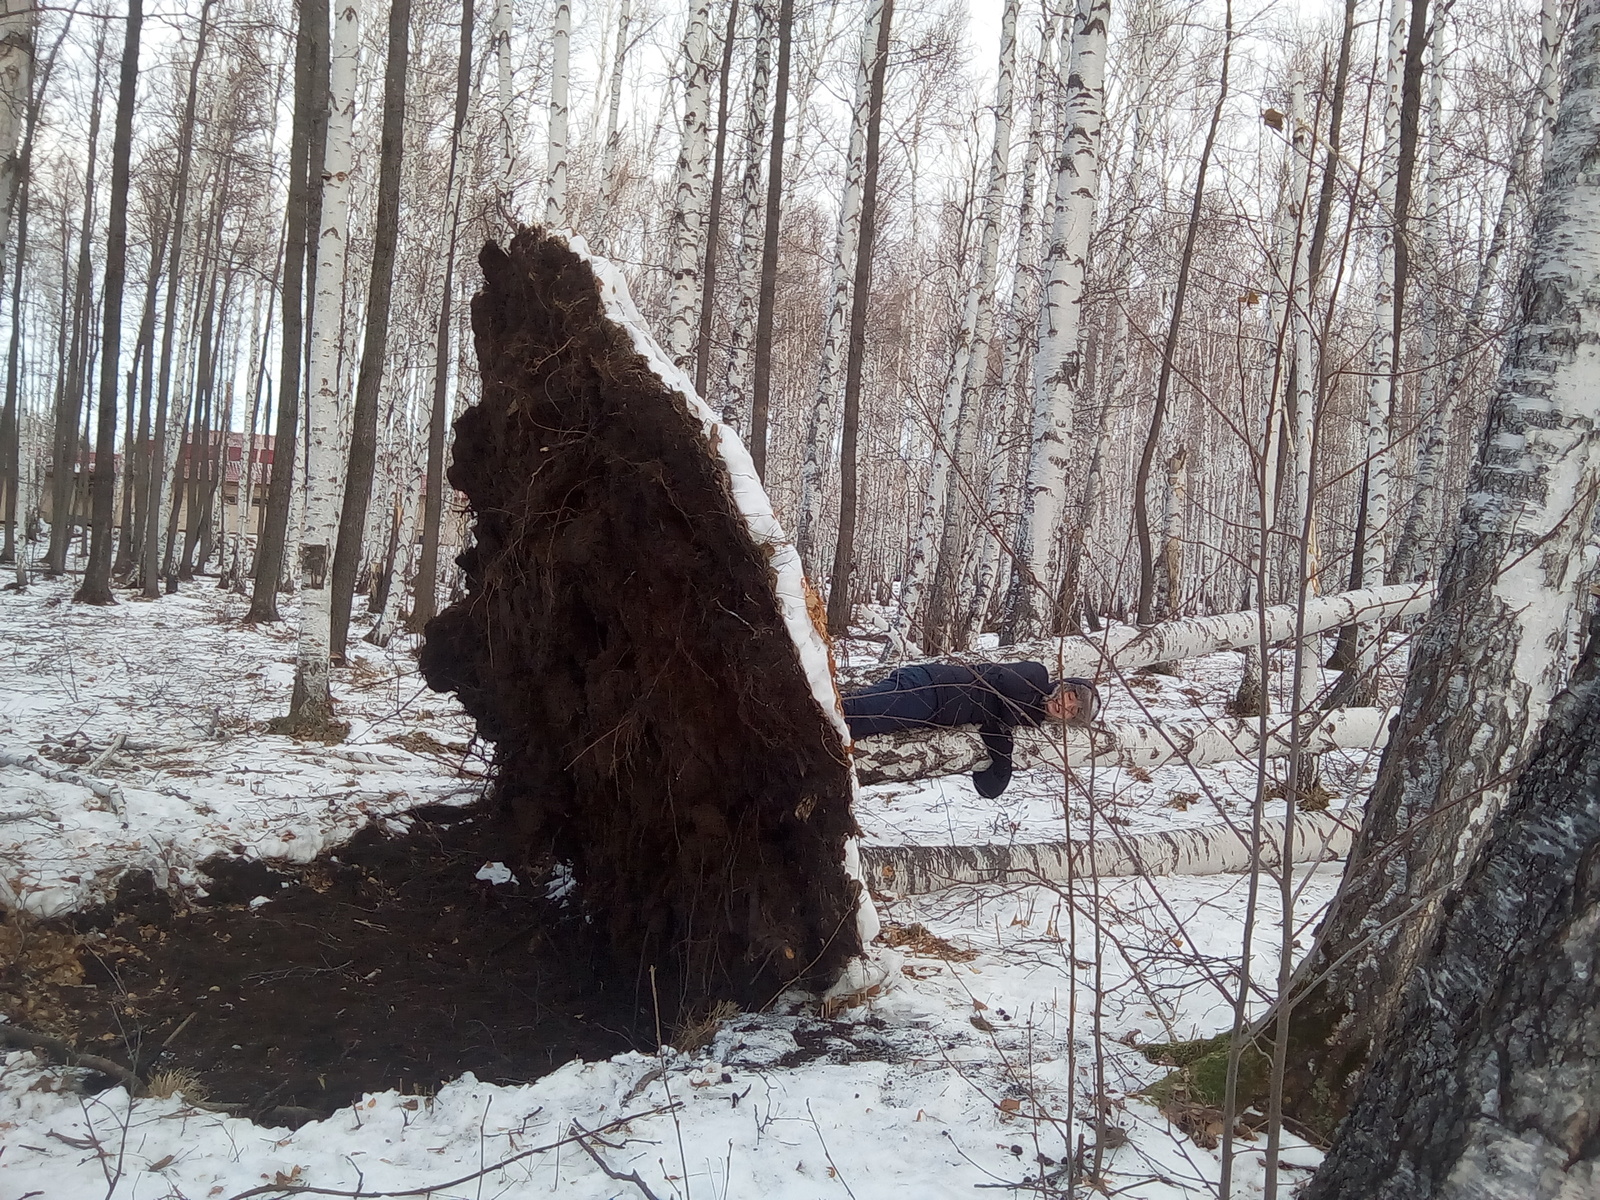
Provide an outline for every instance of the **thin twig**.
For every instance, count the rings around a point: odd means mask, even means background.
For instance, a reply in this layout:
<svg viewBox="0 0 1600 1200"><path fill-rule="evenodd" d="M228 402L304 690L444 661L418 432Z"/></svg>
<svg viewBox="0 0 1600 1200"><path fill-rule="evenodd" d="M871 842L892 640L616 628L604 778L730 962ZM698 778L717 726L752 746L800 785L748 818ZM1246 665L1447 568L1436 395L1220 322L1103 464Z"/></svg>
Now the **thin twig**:
<svg viewBox="0 0 1600 1200"><path fill-rule="evenodd" d="M654 1192L635 1170L624 1174L611 1167L585 1139L589 1133L574 1119L571 1127L577 1132L574 1136L577 1145L582 1148L611 1180L634 1183L648 1200L660 1200Z"/></svg>
<svg viewBox="0 0 1600 1200"><path fill-rule="evenodd" d="M353 1200L392 1200L398 1198L429 1195L471 1182L518 1161L576 1142L584 1135L573 1134L553 1142L524 1150L479 1170L452 1180L400 1190L386 1191L353 1191L305 1185L262 1185L234 1195L228 1200L249 1200L253 1197L268 1195L317 1195L349 1198ZM651 1109L616 1119L590 1132L594 1134L603 1133L643 1118L659 1115L677 1106L658 1106Z"/></svg>

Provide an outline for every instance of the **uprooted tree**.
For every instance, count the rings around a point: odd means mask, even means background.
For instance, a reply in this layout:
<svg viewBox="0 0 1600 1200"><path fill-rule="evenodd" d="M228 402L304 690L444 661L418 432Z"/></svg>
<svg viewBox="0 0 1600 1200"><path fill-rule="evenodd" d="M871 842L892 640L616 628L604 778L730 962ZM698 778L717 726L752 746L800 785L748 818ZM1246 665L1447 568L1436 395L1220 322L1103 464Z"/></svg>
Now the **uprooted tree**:
<svg viewBox="0 0 1600 1200"><path fill-rule="evenodd" d="M479 257L486 280L471 309L484 398L458 419L450 481L469 498L474 542L461 558L469 593L428 624L421 665L431 688L455 692L494 748L495 795L510 815L521 861L570 863L586 914L648 1003L656 969L663 1018L674 1020L713 998L764 1003L790 984L826 988L873 933L859 884L846 871L853 784L824 643L813 625L795 550L782 538L742 444L718 423L646 334L617 271L559 237L524 228L505 250L491 243Z"/></svg>

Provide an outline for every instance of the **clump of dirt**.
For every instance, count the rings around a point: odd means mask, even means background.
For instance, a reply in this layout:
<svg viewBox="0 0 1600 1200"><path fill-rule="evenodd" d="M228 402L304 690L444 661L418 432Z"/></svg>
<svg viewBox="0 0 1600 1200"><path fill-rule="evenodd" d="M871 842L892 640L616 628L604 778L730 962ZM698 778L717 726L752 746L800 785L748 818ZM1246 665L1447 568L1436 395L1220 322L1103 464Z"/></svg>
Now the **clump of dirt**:
<svg viewBox="0 0 1600 1200"><path fill-rule="evenodd" d="M27 972L28 991L0 986L0 1002L12 1018L132 1068L142 1079L191 1077L215 1104L258 1118L295 1123L331 1112L373 1090L429 1091L467 1071L499 1084L531 1081L575 1057L600 1058L653 1042L654 1013L639 1006L632 980L617 982L608 961L597 961L580 915L549 898L536 880L497 884L475 878L486 862L503 858L508 830L488 812L452 811L449 825L420 821L403 837L369 828L343 847L301 867L215 860L208 864L215 885L208 900L177 909L135 877L109 905L66 926L25 931L0 923L0 948L19 940L36 951L13 958L12 973Z"/></svg>
<svg viewBox="0 0 1600 1200"><path fill-rule="evenodd" d="M791 983L825 988L860 946L854 922L859 887L843 872L843 841L854 832L849 769L841 737L815 701L783 622L767 551L755 544L732 499L727 472L682 396L665 386L622 328L606 318L595 274L561 239L523 229L505 251L491 243L479 257L487 281L471 307L484 396L457 421L450 481L471 501L474 545L460 557L469 593L428 625L421 667L434 690L455 691L494 751L495 795L515 820L520 861L570 861L583 905L612 953L616 974L647 994L658 974L661 1010L675 1023L721 998L760 1007Z"/></svg>

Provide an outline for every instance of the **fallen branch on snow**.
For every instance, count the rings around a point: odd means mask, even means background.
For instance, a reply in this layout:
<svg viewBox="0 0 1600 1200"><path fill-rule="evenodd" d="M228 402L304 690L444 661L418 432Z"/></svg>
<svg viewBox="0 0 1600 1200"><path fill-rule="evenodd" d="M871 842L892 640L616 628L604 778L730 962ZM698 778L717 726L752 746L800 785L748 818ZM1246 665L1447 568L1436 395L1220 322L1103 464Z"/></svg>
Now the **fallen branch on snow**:
<svg viewBox="0 0 1600 1200"><path fill-rule="evenodd" d="M1194 765L1254 759L1260 752L1259 720L1223 718L1142 725L1123 723L1099 726L1090 730L1053 728L1015 730L1014 763L1020 767L1079 768L1091 766L1151 769L1177 760ZM855 743L853 754L859 782L867 785L973 772L988 760L975 726L946 730L913 731L869 737ZM1394 708L1346 708L1326 714L1301 729L1305 752L1318 755L1336 749L1381 749L1386 745ZM1284 757L1292 751L1291 723L1284 715L1267 729L1267 757Z"/></svg>
<svg viewBox="0 0 1600 1200"><path fill-rule="evenodd" d="M860 853L873 890L890 895L921 894L959 883L1008 884L1064 882L1070 877L1205 875L1248 870L1252 857L1248 831L1224 825L1074 842L949 847L929 846L865 846ZM1292 862L1319 862L1341 858L1347 854L1355 832L1352 825L1326 813L1307 813L1296 816ZM1262 821L1260 863L1264 869L1278 866L1285 822L1280 818Z"/></svg>
<svg viewBox="0 0 1600 1200"><path fill-rule="evenodd" d="M105 1075L121 1083L133 1096L142 1095L144 1084L131 1070L113 1061L97 1055L79 1053L62 1040L7 1024L0 1024L0 1045L21 1049L45 1053L67 1066L87 1068Z"/></svg>
<svg viewBox="0 0 1600 1200"><path fill-rule="evenodd" d="M51 781L66 783L85 788L108 804L112 812L125 821L125 803L120 788L115 784L93 778L89 775L53 766L34 755L21 755L6 751L0 751L0 766L9 766L29 771Z"/></svg>

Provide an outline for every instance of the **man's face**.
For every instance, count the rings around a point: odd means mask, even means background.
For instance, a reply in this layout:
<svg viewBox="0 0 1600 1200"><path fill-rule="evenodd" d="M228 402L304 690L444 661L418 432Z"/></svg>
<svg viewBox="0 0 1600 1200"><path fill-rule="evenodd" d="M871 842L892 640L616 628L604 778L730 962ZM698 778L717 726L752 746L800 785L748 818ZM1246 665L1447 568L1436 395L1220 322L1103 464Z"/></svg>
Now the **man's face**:
<svg viewBox="0 0 1600 1200"><path fill-rule="evenodd" d="M1066 723L1075 720L1079 713L1079 699L1073 688L1062 688L1048 698L1045 705L1046 711L1052 719Z"/></svg>

